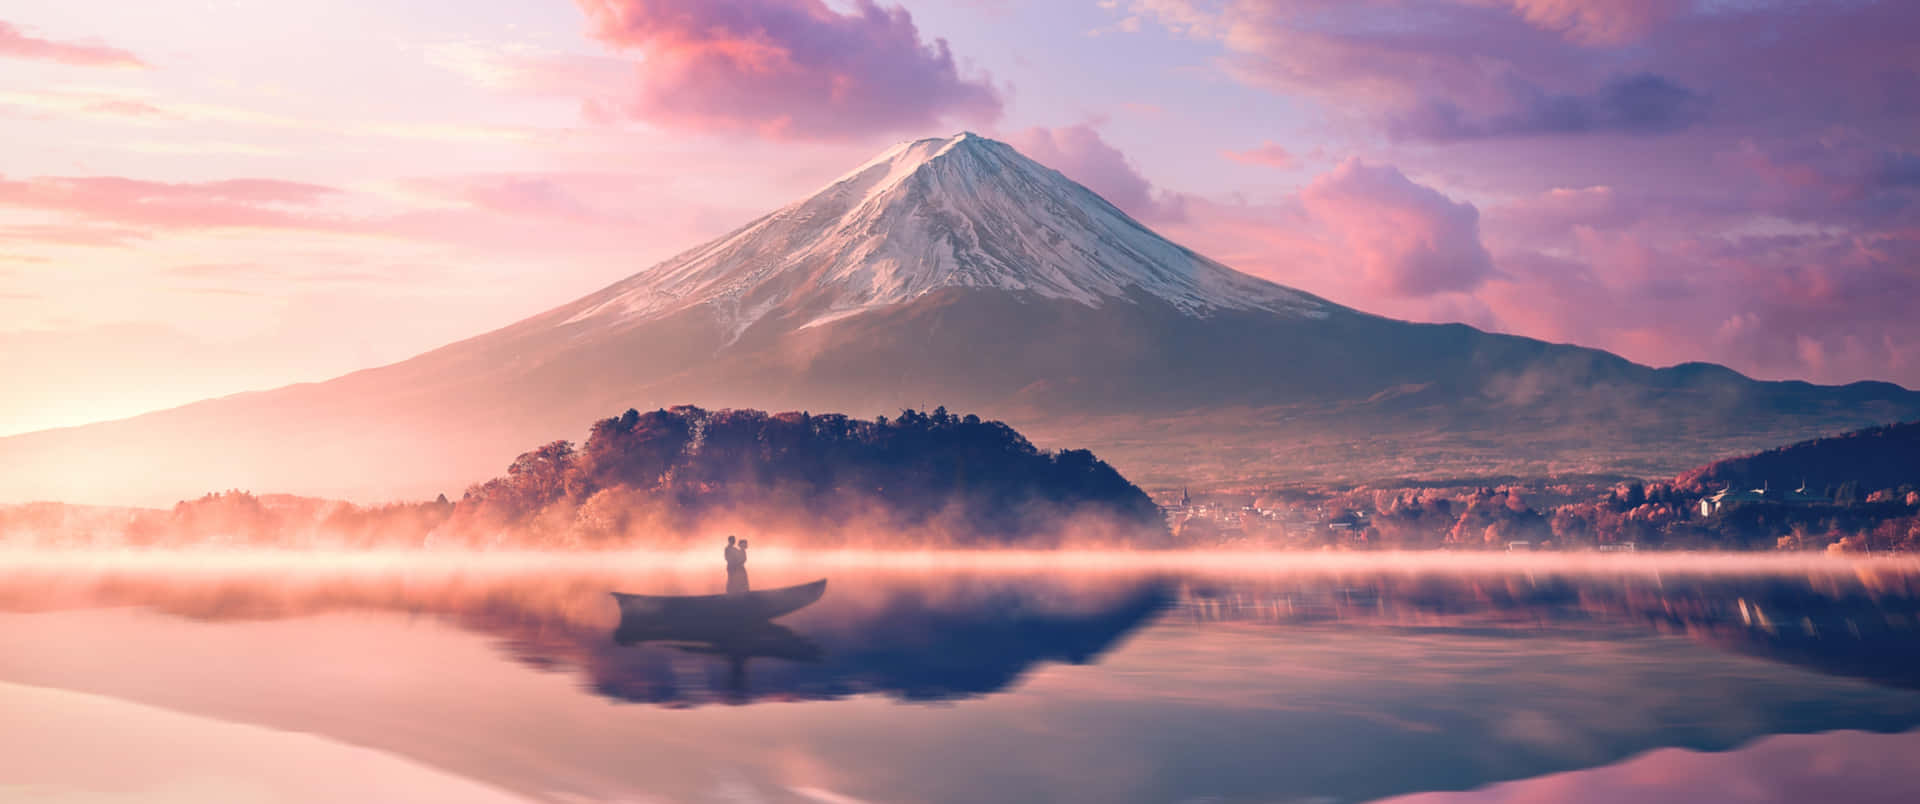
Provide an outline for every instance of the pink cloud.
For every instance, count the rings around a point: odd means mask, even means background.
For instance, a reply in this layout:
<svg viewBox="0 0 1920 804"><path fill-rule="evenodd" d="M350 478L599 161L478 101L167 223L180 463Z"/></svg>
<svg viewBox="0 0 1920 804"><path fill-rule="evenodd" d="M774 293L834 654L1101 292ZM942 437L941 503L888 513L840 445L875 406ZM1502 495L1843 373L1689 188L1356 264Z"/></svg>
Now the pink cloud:
<svg viewBox="0 0 1920 804"><path fill-rule="evenodd" d="M1268 141L1257 147L1241 151L1228 150L1222 153L1226 158L1244 164L1268 166L1283 169L1290 169L1296 166L1298 161L1294 155L1281 145Z"/></svg>
<svg viewBox="0 0 1920 804"><path fill-rule="evenodd" d="M1685 225L1652 218L1615 231L1583 227L1569 239L1554 241L1558 256L1534 251L1501 251L1495 261L1501 273L1472 294L1486 307L1494 329L1600 347L1656 366L1704 359L1766 378L1800 378L1829 383L1881 378L1913 385L1920 382L1920 323L1909 314L1909 300L1920 295L1920 232L1863 237L1846 233L1733 236L1684 232Z"/></svg>
<svg viewBox="0 0 1920 804"><path fill-rule="evenodd" d="M515 46L465 41L436 44L423 49L426 62L460 75L479 86L506 93L543 97L578 97L591 122L609 122L618 116L604 110L620 105L613 95L628 83L633 67L626 60L612 56L593 56L545 51ZM607 121L594 119L593 114L609 114Z"/></svg>
<svg viewBox="0 0 1920 804"><path fill-rule="evenodd" d="M1689 0L1507 0L1530 23L1547 30L1559 32L1577 42L1598 45L1622 44L1636 39L1675 15L1687 4Z"/></svg>
<svg viewBox="0 0 1920 804"><path fill-rule="evenodd" d="M306 208L337 190L307 183L267 179L240 179L205 182L167 183L116 177L41 177L22 180L0 179L0 206L68 213L98 222L170 228L261 228L334 229L344 227L341 221L316 215Z"/></svg>
<svg viewBox="0 0 1920 804"><path fill-rule="evenodd" d="M1848 117L1910 122L1920 114L1920 61L1906 33L1920 23L1920 6L1895 0L1862 3L1711 5L1674 0L1445 0L1428 3L1373 2L1329 3L1322 0L1137 0L1129 8L1176 31L1221 42L1229 73L1250 84L1322 101L1329 115L1356 119L1405 139L1456 141L1496 137L1664 135L1732 121L1766 130L1811 130ZM1705 48L1700 42L1741 42L1739 48Z"/></svg>
<svg viewBox="0 0 1920 804"><path fill-rule="evenodd" d="M1714 360L1760 376L1837 382L1881 378L1920 386L1920 328L1903 309L1920 291L1920 156L1911 134L1920 123L1920 51L1911 46L1920 5L1892 0L1841 3L1704 4L1674 0L1442 0L1426 3L1307 0L1136 0L1124 8L1186 36L1218 42L1229 76L1292 98L1318 103L1335 127L1386 160L1487 200L1478 236L1491 258L1474 257L1465 210L1427 196L1404 234L1383 198L1419 199L1404 187L1331 206L1312 189L1295 199L1300 209L1199 205L1191 238L1201 249L1363 309L1418 318L1458 317L1507 331L1607 348L1650 363ZM1453 259L1404 260L1425 237ZM1447 222L1453 237L1428 237L1420 227ZM1701 48L1701 42L1739 42L1735 48ZM1430 269L1466 266L1458 277Z"/></svg>
<svg viewBox="0 0 1920 804"><path fill-rule="evenodd" d="M819 0L576 0L588 17L591 36L615 48L641 52L637 86L618 111L634 118L673 127L706 131L745 131L772 138L825 140L867 136L875 132L924 129L952 119L991 123L1002 112L998 91L986 80L963 77L944 39L924 43L907 10L856 0L850 13L839 13Z"/></svg>
<svg viewBox="0 0 1920 804"><path fill-rule="evenodd" d="M1084 123L1056 128L1034 127L1004 135L1003 139L1027 156L1082 184L1134 217L1151 222L1179 221L1186 216L1186 199L1181 195L1158 190L1137 170L1121 151L1105 141L1093 125Z"/></svg>
<svg viewBox="0 0 1920 804"><path fill-rule="evenodd" d="M75 66L146 67L146 63L128 51L103 45L56 41L29 36L12 24L0 20L0 56L56 62Z"/></svg>
<svg viewBox="0 0 1920 804"><path fill-rule="evenodd" d="M138 228L82 223L61 223L57 224L24 224L0 226L0 242L90 247L129 247L149 237L147 232Z"/></svg>
<svg viewBox="0 0 1920 804"><path fill-rule="evenodd" d="M89 112L132 117L167 117L171 116L168 112L152 104L135 100L106 100L93 103L86 107Z"/></svg>
<svg viewBox="0 0 1920 804"><path fill-rule="evenodd" d="M1555 240L1571 236L1575 229L1582 227L1617 228L1639 219L1641 207L1625 203L1620 193L1610 186L1601 185L1582 188L1554 188L1535 195L1513 199L1488 211L1488 229L1506 232L1535 242Z"/></svg>
<svg viewBox="0 0 1920 804"><path fill-rule="evenodd" d="M479 210L513 217L570 221L583 224L623 225L633 222L633 215L617 210L624 203L629 203L636 189L657 183L657 179L644 176L609 173L516 172L439 176L409 180L407 186L437 197L460 202Z"/></svg>
<svg viewBox="0 0 1920 804"><path fill-rule="evenodd" d="M1479 213L1471 204L1453 201L1434 189L1414 183L1391 165L1371 166L1351 158L1303 188L1299 196L1309 214L1346 244L1372 291L1397 296L1425 296L1444 292L1472 290L1494 274L1491 258L1479 237Z"/></svg>
<svg viewBox="0 0 1920 804"><path fill-rule="evenodd" d="M1318 0L1238 1L1226 3L1208 28L1228 49L1227 69L1245 83L1322 100L1330 113L1380 126L1397 139L1448 141L1502 137L1607 133L1642 135L1680 131L1701 122L1712 108L1711 96L1652 67L1566 45L1564 26L1588 31L1600 7L1571 2L1510 5L1469 0L1421 5L1416 11L1393 3L1327 4Z"/></svg>
<svg viewBox="0 0 1920 804"><path fill-rule="evenodd" d="M635 253L636 241L670 246L703 233L718 234L756 211L691 203L663 204L635 191L657 185L659 179L625 173L529 172L441 175L400 180L394 186L426 202L408 209L372 211L398 200L390 197L370 206L366 197L323 185L274 179L236 179L201 182L161 182L110 176L0 179L0 211L9 208L51 215L50 221L0 226L0 243L52 246L126 247L149 238L208 230L259 229L384 238L446 245L495 257L507 254L586 260Z"/></svg>
<svg viewBox="0 0 1920 804"><path fill-rule="evenodd" d="M1501 83L1502 96L1487 111L1476 112L1444 98L1426 98L1405 111L1395 112L1387 121L1388 132L1397 138L1438 141L1520 136L1609 133L1646 135L1669 133L1686 129L1704 120L1712 106L1708 97L1659 74L1644 73L1612 77L1590 92L1553 92L1513 76Z"/></svg>

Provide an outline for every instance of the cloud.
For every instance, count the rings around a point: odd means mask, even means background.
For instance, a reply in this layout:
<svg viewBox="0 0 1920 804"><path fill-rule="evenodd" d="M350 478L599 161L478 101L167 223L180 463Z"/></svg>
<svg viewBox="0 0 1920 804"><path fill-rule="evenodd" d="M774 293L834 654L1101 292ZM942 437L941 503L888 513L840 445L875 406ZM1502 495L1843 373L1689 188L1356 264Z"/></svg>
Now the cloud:
<svg viewBox="0 0 1920 804"><path fill-rule="evenodd" d="M1621 70L1632 58L1598 48L1568 48L1562 40L1561 24L1588 31L1596 6L1570 2L1521 4L1502 10L1473 3L1435 3L1414 12L1372 2L1321 8L1306 0L1266 3L1234 2L1222 14L1230 72L1251 84L1319 98L1339 115L1358 115L1400 139L1448 141L1524 135L1655 134L1679 131L1702 122L1710 111L1709 94L1649 67ZM1419 25L1396 24L1396 14L1413 14Z"/></svg>
<svg viewBox="0 0 1920 804"><path fill-rule="evenodd" d="M1413 182L1391 165L1372 166L1351 158L1302 189L1299 197L1309 215L1344 241L1371 290L1395 296L1426 296L1445 292L1472 290L1494 274L1492 259L1480 239L1478 210L1470 204L1453 201L1434 189Z"/></svg>
<svg viewBox="0 0 1920 804"><path fill-rule="evenodd" d="M1250 85L1319 101L1326 113L1416 138L1452 141L1513 135L1657 134L1686 130L1708 123L1736 123L1757 130L1811 132L1840 120L1875 121L1908 131L1920 111L1920 60L1905 33L1920 24L1920 5L1892 0L1834 3L1705 4L1675 0L1456 0L1331 3L1320 0L1136 0L1125 9L1178 33L1220 43L1226 73ZM1701 47L1701 42L1738 42L1740 47Z"/></svg>
<svg viewBox="0 0 1920 804"><path fill-rule="evenodd" d="M1486 228L1532 242L1561 242L1580 227L1615 229L1638 220L1640 210L1624 202L1620 193L1610 186L1598 185L1584 188L1554 188L1532 196L1514 199L1489 209Z"/></svg>
<svg viewBox="0 0 1920 804"><path fill-rule="evenodd" d="M1872 183L1878 186L1888 188L1920 187L1920 153L1908 151L1885 151L1875 156L1875 163L1869 175Z"/></svg>
<svg viewBox="0 0 1920 804"><path fill-rule="evenodd" d="M1657 365L1699 360L1718 362L1764 378L1799 378L1838 383L1870 378L1920 385L1920 325L1908 311L1908 300L1920 294L1920 239L1876 238L1862 242L1849 235L1820 234L1682 238L1652 243L1646 235L1590 233L1563 258L1533 253L1503 254L1498 260L1504 275L1477 294L1506 330L1589 344Z"/></svg>
<svg viewBox="0 0 1920 804"><path fill-rule="evenodd" d="M431 44L423 48L422 54L427 63L459 75L477 86L504 93L534 97L570 97L580 100L584 115L592 122L603 123L618 115L607 110L620 106L619 89L628 84L633 66L622 58L608 56L592 56L543 50L519 43L502 43L467 40Z"/></svg>
<svg viewBox="0 0 1920 804"><path fill-rule="evenodd" d="M986 123L998 119L1002 106L998 92L986 79L963 77L944 39L924 43L907 10L854 0L850 13L840 13L819 0L576 0L588 19L591 36L612 47L640 52L636 87L614 112L659 125L690 130L747 132L770 138L828 140L863 137L878 132L921 130L955 119Z"/></svg>
<svg viewBox="0 0 1920 804"><path fill-rule="evenodd" d="M1224 75L1318 110L1344 146L1434 180L1448 194L1470 193L1485 215L1477 227L1467 205L1409 188L1392 174L1346 166L1280 203L1194 201L1190 238L1207 253L1370 311L1416 318L1458 317L1519 334L1606 348L1649 363L1714 360L1760 376L1837 382L1873 378L1920 386L1920 323L1901 309L1920 287L1920 159L1911 134L1920 123L1920 51L1911 46L1920 4L1890 0L1837 3L1702 3L1685 0L1112 0L1107 7L1218 48Z"/></svg>
<svg viewBox="0 0 1920 804"><path fill-rule="evenodd" d="M1723 193L1736 196L1747 210L1810 225L1880 232L1910 230L1915 215L1920 212L1920 158L1901 143L1895 144L1845 128L1838 127L1805 136L1745 140L1718 155Z"/></svg>
<svg viewBox="0 0 1920 804"><path fill-rule="evenodd" d="M171 116L164 110L147 102L130 100L107 100L88 105L87 111L105 114L132 117L164 118Z"/></svg>
<svg viewBox="0 0 1920 804"><path fill-rule="evenodd" d="M268 179L239 179L203 182L168 183L108 176L92 177L42 177L20 180L0 179L0 206L68 213L97 222L181 229L225 228L344 229L346 221L319 215L309 208L337 189L308 183Z"/></svg>
<svg viewBox="0 0 1920 804"><path fill-rule="evenodd" d="M1230 160L1244 164L1267 166L1282 169L1290 169L1298 165L1298 160L1284 146L1268 141L1257 147L1241 151L1226 150L1223 155Z"/></svg>
<svg viewBox="0 0 1920 804"><path fill-rule="evenodd" d="M47 223L0 225L0 242L70 246L119 248L130 247L148 238L148 232L137 228L86 223Z"/></svg>
<svg viewBox="0 0 1920 804"><path fill-rule="evenodd" d="M1129 161L1121 151L1105 141L1093 125L1084 123L1056 128L1034 127L1004 135L1003 139L1027 156L1058 171L1089 188L1133 217L1150 222L1171 222L1186 218L1186 198L1179 194L1157 190Z"/></svg>
<svg viewBox="0 0 1920 804"><path fill-rule="evenodd" d="M634 216L617 208L630 202L636 189L659 183L658 179L641 175L610 173L515 172L453 175L421 178L407 181L406 186L435 198L455 202L475 209L513 217L567 221L584 224L626 225L634 222Z"/></svg>
<svg viewBox="0 0 1920 804"><path fill-rule="evenodd" d="M1633 41L1677 14L1691 0L1507 0L1520 16L1537 27L1562 34L1570 40L1591 45L1617 45Z"/></svg>
<svg viewBox="0 0 1920 804"><path fill-rule="evenodd" d="M102 45L57 41L29 36L12 24L0 20L0 56L24 59L49 61L76 66L113 67L147 67L146 63L129 51Z"/></svg>
<svg viewBox="0 0 1920 804"><path fill-rule="evenodd" d="M101 118L143 122L180 122L234 128L253 128L362 137L456 143L521 144L553 131L523 127L445 122L422 122L370 119L319 119L268 112L258 108L169 100L151 94L139 97L118 94L117 90L80 89L0 90L0 109L16 108L37 117L51 116ZM192 150L195 145L180 146Z"/></svg>
<svg viewBox="0 0 1920 804"><path fill-rule="evenodd" d="M324 268L310 268L260 263L229 262L225 263L198 263L174 266L162 271L167 276L193 281L300 283L326 284L337 283L370 283L394 279L393 274L367 270L342 270L336 266ZM189 289L195 291L238 292L228 288L207 288L197 287Z"/></svg>
<svg viewBox="0 0 1920 804"><path fill-rule="evenodd" d="M1389 133L1398 138L1443 141L1511 136L1610 133L1637 134L1661 134L1679 131L1704 120L1710 104L1707 97L1656 74L1645 73L1612 79L1592 94L1551 93L1529 83L1511 82L1500 112L1476 118L1457 104L1446 99L1431 99L1387 122Z"/></svg>

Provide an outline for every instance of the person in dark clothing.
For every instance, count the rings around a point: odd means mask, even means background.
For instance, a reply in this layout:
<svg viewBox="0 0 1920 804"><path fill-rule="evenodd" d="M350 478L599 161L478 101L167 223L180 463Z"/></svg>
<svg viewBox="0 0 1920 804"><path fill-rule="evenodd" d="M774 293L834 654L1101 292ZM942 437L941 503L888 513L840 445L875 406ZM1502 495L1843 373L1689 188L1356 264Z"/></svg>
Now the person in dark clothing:
<svg viewBox="0 0 1920 804"><path fill-rule="evenodd" d="M735 536L729 535L725 553L727 568L727 594L739 594L749 591L749 584L745 566L747 556L746 551L748 544L745 540L736 541Z"/></svg>

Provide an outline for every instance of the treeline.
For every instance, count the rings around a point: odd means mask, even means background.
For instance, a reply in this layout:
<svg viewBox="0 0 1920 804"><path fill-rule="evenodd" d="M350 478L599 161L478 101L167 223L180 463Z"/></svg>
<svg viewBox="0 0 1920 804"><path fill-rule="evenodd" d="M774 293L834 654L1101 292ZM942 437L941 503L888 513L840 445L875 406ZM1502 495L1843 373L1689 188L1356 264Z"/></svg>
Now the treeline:
<svg viewBox="0 0 1920 804"><path fill-rule="evenodd" d="M1251 546L1310 549L1505 549L1514 542L1572 550L1631 545L1641 549L1920 551L1920 489L1911 483L1863 492L1857 483L1843 483L1814 499L1800 499L1776 492L1704 512L1699 504L1711 493L1679 482L1596 484L1560 484L1544 481L1477 487L1326 490L1248 504L1257 513L1225 516L1226 522L1176 523L1176 537L1193 546L1247 542ZM1283 509L1288 515L1269 517L1270 506Z"/></svg>
<svg viewBox="0 0 1920 804"><path fill-rule="evenodd" d="M1759 488L1768 483L1778 486L1784 482L1837 492L1842 485L1852 485L1855 500L1875 491L1889 491L1920 482L1920 421L1864 429L1826 438L1814 439L1753 454L1716 461L1676 477L1675 485L1686 491L1703 493L1729 486L1739 489Z"/></svg>
<svg viewBox="0 0 1920 804"><path fill-rule="evenodd" d="M231 489L180 502L169 509L106 508L55 503L35 503L0 508L0 543L44 547L126 546L133 547L178 547L193 546L362 548L430 544L437 534L443 534L456 506L443 496L433 502L360 506L345 502L278 494L259 495Z"/></svg>
<svg viewBox="0 0 1920 804"><path fill-rule="evenodd" d="M1515 541L1570 550L1632 545L1641 549L1920 551L1920 422L1875 427L1718 461L1659 482L1587 476L1558 480L1501 479L1482 485L1390 485L1386 487L1261 489L1220 493L1173 527L1178 542L1194 546L1243 543L1261 547L1389 549L1504 549Z"/></svg>
<svg viewBox="0 0 1920 804"><path fill-rule="evenodd" d="M455 509L455 528L464 533L513 532L592 545L624 542L644 535L677 532L718 519L779 524L784 529L816 533L824 540L884 543L907 531L915 542L959 546L1053 543L1071 526L1110 530L1109 536L1150 543L1165 535L1157 509L1146 494L1087 450L1043 451L1004 423L948 413L943 407L929 413L908 409L896 418L854 419L843 415L704 409L685 406L643 413L633 410L595 423L583 448L559 441L520 456L505 475L470 488Z"/></svg>
<svg viewBox="0 0 1920 804"><path fill-rule="evenodd" d="M100 509L53 505L0 509L0 539L36 544L125 544L135 546L210 544L336 547L423 547L470 546L545 548L658 546L704 538L716 527L777 534L789 545L951 546L1049 546L1068 540L1149 546L1166 544L1167 534L1157 509L1147 495L1087 450L1041 451L1007 424L938 410L865 420L838 415L681 407L643 413L633 410L595 423L584 446L559 440L518 456L504 475L469 487L459 500L367 506L289 496L229 491L179 503L170 510Z"/></svg>

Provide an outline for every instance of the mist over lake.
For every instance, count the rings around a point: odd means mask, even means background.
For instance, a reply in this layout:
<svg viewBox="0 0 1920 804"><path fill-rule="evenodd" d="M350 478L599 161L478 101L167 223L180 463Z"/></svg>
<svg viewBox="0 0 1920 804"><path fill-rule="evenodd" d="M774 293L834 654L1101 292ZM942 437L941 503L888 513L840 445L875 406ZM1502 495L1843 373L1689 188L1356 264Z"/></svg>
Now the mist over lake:
<svg viewBox="0 0 1920 804"><path fill-rule="evenodd" d="M829 577L825 595L777 621L778 633L688 633L631 641L609 591L696 596L722 590L719 562L700 554L39 552L0 571L0 691L14 716L0 726L5 799L113 788L155 797L212 779L262 797L322 801L355 792L349 780L313 787L311 778L339 772L377 789L538 800L980 801L1175 801L1370 800L1439 792L1487 802L1549 789L1556 800L1683 799L1704 778L1764 771L1776 782L1849 800L1899 800L1917 785L1895 760L1920 746L1919 567L1910 560L1700 556L1518 556L1502 560L1410 554L1356 557L1267 554L769 552L751 564L756 590ZM193 756L100 763L100 747L139 742L116 726L166 722L193 741ZM268 743L286 762L245 760Z"/></svg>

